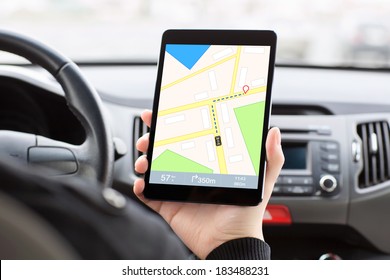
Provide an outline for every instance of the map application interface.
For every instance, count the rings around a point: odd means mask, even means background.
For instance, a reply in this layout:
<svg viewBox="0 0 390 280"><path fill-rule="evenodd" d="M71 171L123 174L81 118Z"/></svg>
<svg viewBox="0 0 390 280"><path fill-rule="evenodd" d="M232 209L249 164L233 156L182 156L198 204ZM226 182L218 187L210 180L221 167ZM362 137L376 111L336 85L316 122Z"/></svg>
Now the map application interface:
<svg viewBox="0 0 390 280"><path fill-rule="evenodd" d="M263 131L270 50L270 46L235 45L167 44L165 51L155 134L149 183L236 188L257 189Z"/></svg>

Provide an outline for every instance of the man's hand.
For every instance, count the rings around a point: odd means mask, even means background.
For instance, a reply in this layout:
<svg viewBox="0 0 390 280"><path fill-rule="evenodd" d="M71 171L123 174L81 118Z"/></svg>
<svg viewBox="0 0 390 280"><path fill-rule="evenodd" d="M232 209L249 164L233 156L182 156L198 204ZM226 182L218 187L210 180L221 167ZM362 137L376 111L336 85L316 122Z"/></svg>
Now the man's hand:
<svg viewBox="0 0 390 280"><path fill-rule="evenodd" d="M205 259L210 252L221 244L231 240L246 237L254 237L264 240L262 229L262 221L265 209L270 197L275 183L284 162L284 158L281 146L281 136L278 128L272 128L268 133L266 145L267 163L263 200L258 206L252 207L233 206L160 201L148 200L143 196L144 184L144 179L137 179L134 184L134 192L140 200L162 216L190 250L200 258ZM145 173L148 167L148 162L145 156L141 156L135 163L135 168L138 173ZM149 144L149 134L146 134L137 141L137 149L142 152L146 152ZM144 111L141 116L142 119L150 128L152 111Z"/></svg>

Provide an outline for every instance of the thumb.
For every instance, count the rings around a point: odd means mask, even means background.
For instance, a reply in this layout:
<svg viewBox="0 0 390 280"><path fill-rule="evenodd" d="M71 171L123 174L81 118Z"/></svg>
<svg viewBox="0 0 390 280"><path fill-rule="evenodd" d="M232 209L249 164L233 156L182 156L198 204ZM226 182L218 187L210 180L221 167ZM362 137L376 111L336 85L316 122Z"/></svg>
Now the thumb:
<svg viewBox="0 0 390 280"><path fill-rule="evenodd" d="M280 173L282 167L284 163L284 157L281 144L281 134L279 128L274 127L269 130L266 143L267 165L265 183L265 191L264 189L265 198L269 198L272 192L275 183Z"/></svg>

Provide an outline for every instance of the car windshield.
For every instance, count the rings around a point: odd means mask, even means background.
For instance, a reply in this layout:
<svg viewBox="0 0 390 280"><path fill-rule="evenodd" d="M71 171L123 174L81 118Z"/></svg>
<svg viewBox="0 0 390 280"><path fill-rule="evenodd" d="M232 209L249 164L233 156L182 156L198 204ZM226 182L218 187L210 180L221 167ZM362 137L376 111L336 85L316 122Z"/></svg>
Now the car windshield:
<svg viewBox="0 0 390 280"><path fill-rule="evenodd" d="M385 0L206 0L37 0L0 0L0 27L30 35L55 47L77 62L157 62L162 32L167 29L272 29L278 34L277 62L281 64L386 68L390 68L390 1ZM1 54L0 62L16 62L15 57Z"/></svg>

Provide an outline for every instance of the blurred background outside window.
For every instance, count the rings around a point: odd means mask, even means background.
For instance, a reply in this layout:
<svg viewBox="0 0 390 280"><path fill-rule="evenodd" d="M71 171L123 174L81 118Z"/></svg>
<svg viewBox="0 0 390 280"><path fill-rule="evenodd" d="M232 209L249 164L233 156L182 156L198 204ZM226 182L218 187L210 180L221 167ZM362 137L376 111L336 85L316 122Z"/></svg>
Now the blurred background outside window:
<svg viewBox="0 0 390 280"><path fill-rule="evenodd" d="M278 43L277 62L281 64L332 66L375 67L390 67L390 0L207 0L0 0L0 27L24 33L48 43L78 62L113 62L122 61L153 62L157 60L162 32L167 29L179 28L260 29L276 30L279 39ZM15 57L1 54L0 62L16 62Z"/></svg>

